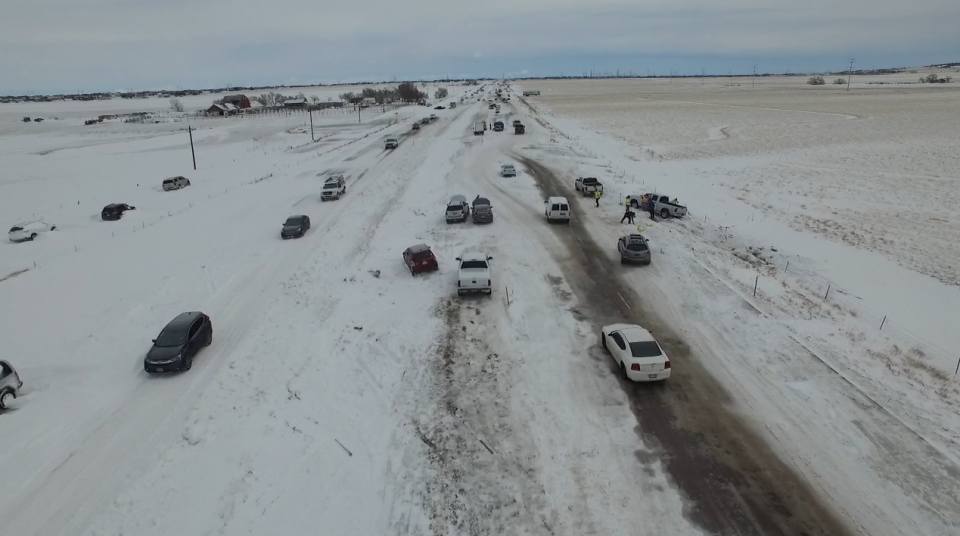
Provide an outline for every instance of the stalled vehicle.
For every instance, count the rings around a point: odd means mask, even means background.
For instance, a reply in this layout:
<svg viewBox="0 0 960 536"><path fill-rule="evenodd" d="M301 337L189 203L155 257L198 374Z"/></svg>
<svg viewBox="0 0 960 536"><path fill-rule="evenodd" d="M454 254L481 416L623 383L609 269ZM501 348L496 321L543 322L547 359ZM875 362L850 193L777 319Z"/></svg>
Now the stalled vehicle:
<svg viewBox="0 0 960 536"><path fill-rule="evenodd" d="M0 360L0 409L7 409L14 400L19 396L23 383L19 375L10 363L4 360Z"/></svg>
<svg viewBox="0 0 960 536"><path fill-rule="evenodd" d="M123 203L114 203L107 205L102 209L101 214L102 220L107 221L115 221L121 219L124 212L137 209L136 207Z"/></svg>
<svg viewBox="0 0 960 536"><path fill-rule="evenodd" d="M430 271L439 271L438 261L429 246L421 243L408 247L403 253L403 259L406 266L414 276L420 273Z"/></svg>
<svg viewBox="0 0 960 536"><path fill-rule="evenodd" d="M17 243L35 240L39 235L57 229L56 225L49 224L40 219L16 224L9 229L8 236L11 242Z"/></svg>
<svg viewBox="0 0 960 536"><path fill-rule="evenodd" d="M462 296L466 294L477 293L492 294L492 278L489 261L493 258L481 252L477 251L466 251L456 260L459 262L457 287L458 295Z"/></svg>

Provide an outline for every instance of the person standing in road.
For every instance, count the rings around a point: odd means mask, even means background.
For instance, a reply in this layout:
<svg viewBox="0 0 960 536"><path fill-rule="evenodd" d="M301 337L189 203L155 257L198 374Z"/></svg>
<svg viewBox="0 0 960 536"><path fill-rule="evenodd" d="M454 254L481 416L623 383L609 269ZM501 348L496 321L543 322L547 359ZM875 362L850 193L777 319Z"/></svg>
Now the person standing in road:
<svg viewBox="0 0 960 536"><path fill-rule="evenodd" d="M628 196L625 203L625 212L620 222L620 223L624 223L625 221L630 222L631 206L630 201L630 197Z"/></svg>
<svg viewBox="0 0 960 536"><path fill-rule="evenodd" d="M599 201L602 195L602 191L598 189L594 191L595 202L596 200L596 206L599 207Z"/></svg>

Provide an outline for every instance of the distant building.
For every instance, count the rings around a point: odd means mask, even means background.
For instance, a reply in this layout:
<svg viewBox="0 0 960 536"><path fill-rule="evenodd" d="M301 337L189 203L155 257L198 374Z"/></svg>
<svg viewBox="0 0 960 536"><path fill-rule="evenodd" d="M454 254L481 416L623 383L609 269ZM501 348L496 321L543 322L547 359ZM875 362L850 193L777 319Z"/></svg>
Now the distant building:
<svg viewBox="0 0 960 536"><path fill-rule="evenodd" d="M222 98L222 102L226 104L228 103L235 105L239 109L245 109L253 107L248 97L242 94L237 94L235 95L228 95Z"/></svg>
<svg viewBox="0 0 960 536"><path fill-rule="evenodd" d="M211 116L224 116L233 115L237 113L239 109L236 105L229 103L223 104L214 104L205 111L206 115Z"/></svg>
<svg viewBox="0 0 960 536"><path fill-rule="evenodd" d="M284 101L283 106L287 108L308 108L308 100L305 98L292 98Z"/></svg>

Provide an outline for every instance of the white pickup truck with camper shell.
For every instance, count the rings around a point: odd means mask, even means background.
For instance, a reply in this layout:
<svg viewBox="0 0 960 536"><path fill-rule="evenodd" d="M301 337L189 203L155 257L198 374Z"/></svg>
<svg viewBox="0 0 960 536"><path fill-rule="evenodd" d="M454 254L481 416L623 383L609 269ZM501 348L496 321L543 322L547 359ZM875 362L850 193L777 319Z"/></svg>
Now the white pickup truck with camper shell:
<svg viewBox="0 0 960 536"><path fill-rule="evenodd" d="M334 175L326 179L321 192L321 201L325 201L335 199L339 199L346 192L345 177L341 174L339 175Z"/></svg>

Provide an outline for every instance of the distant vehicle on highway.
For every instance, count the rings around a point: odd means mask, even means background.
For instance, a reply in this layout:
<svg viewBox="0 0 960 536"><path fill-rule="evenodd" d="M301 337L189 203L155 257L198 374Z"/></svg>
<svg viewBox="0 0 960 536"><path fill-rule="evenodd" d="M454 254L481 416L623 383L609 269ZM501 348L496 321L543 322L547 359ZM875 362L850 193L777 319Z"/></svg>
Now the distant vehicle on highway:
<svg viewBox="0 0 960 536"><path fill-rule="evenodd" d="M0 409L7 409L16 397L19 396L19 392L23 385L23 383L19 375L10 363L4 360L0 360Z"/></svg>
<svg viewBox="0 0 960 536"><path fill-rule="evenodd" d="M671 364L669 359L650 332L639 325L618 323L604 326L601 331L601 342L604 349L609 351L625 378L635 382L660 381L668 379L671 374Z"/></svg>
<svg viewBox="0 0 960 536"><path fill-rule="evenodd" d="M398 139L394 138L389 138L385 140L385 149L389 150L390 149L395 149L397 148L399 143Z"/></svg>
<svg viewBox="0 0 960 536"><path fill-rule="evenodd" d="M420 130L420 124L419 122L415 122L412 126L412 130Z"/></svg>
<svg viewBox="0 0 960 536"><path fill-rule="evenodd" d="M444 106L440 105L437 106L433 108L436 110L444 110L445 108Z"/></svg>
<svg viewBox="0 0 960 536"><path fill-rule="evenodd" d="M432 121L436 121L438 118L438 116L434 114L430 114L429 119L432 123Z"/></svg>
<svg viewBox="0 0 960 536"><path fill-rule="evenodd" d="M621 256L621 263L627 263L634 262L646 265L651 264L651 253L647 239L641 234L635 233L620 237L618 241L618 250Z"/></svg>
<svg viewBox="0 0 960 536"><path fill-rule="evenodd" d="M58 229L55 225L48 224L41 219L18 223L11 227L8 233L10 241L16 243L35 240L41 234Z"/></svg>
<svg viewBox="0 0 960 536"><path fill-rule="evenodd" d="M421 124L428 124L430 123L430 119L429 117L425 117L421 119Z"/></svg>
<svg viewBox="0 0 960 536"><path fill-rule="evenodd" d="M144 367L147 373L171 372L179 370L190 370L196 353L203 347L208 346L212 343L212 322L208 315L198 311L182 313L169 322L153 342L153 346L148 352L144 360Z"/></svg>
<svg viewBox="0 0 960 536"><path fill-rule="evenodd" d="M492 208L492 206L487 198L477 196L472 203L472 217L473 223L492 223L494 219Z"/></svg>
<svg viewBox="0 0 960 536"><path fill-rule="evenodd" d="M338 200L346 191L345 179L343 175L336 175L328 178L323 185L321 193L321 201L334 200Z"/></svg>
<svg viewBox="0 0 960 536"><path fill-rule="evenodd" d="M285 239L303 237L306 231L310 229L311 224L309 216L303 215L293 215L288 217L282 226L281 233L281 238Z"/></svg>
<svg viewBox="0 0 960 536"><path fill-rule="evenodd" d="M501 166L501 177L516 177L517 175L515 167L513 164L505 164Z"/></svg>
<svg viewBox="0 0 960 536"><path fill-rule="evenodd" d="M438 261L430 247L421 243L408 247L403 253L403 259L405 264L414 276L423 272L439 270Z"/></svg>
<svg viewBox="0 0 960 536"><path fill-rule="evenodd" d="M478 122L474 124L474 135L484 135L485 129L484 123Z"/></svg>
<svg viewBox="0 0 960 536"><path fill-rule="evenodd" d="M492 294L492 277L489 262L493 257L477 251L465 251L457 259L459 262L457 286L458 295L462 296L466 294L477 293Z"/></svg>
<svg viewBox="0 0 960 536"><path fill-rule="evenodd" d="M108 205L107 205L102 209L101 216L103 221L115 221L121 219L124 212L137 209L136 207L123 203L113 203Z"/></svg>
<svg viewBox="0 0 960 536"><path fill-rule="evenodd" d="M580 177L575 182L575 190L582 193L582 195L586 196L594 194L598 190L603 191L603 185L596 178L590 177Z"/></svg>

